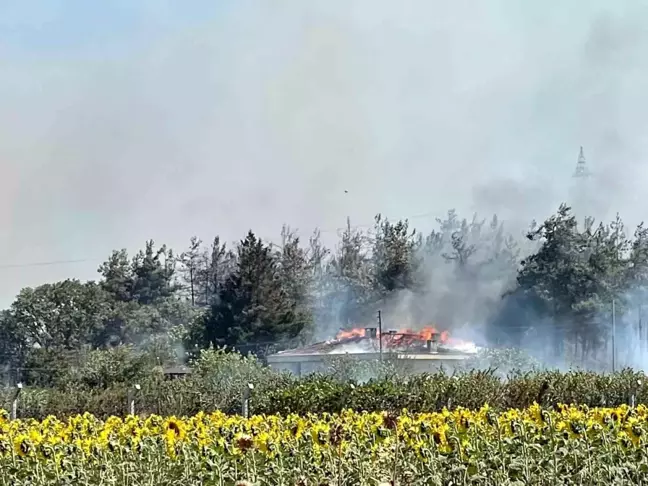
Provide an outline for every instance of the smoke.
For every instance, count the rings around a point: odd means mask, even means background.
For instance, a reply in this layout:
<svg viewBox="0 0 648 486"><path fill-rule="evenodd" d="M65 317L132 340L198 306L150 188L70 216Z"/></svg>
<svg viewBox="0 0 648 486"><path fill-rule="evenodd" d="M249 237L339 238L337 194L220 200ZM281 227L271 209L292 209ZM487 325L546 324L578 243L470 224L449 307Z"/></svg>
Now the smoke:
<svg viewBox="0 0 648 486"><path fill-rule="evenodd" d="M369 346L364 346L358 343L349 343L351 344L346 344L336 347L327 354L334 355L339 355L354 354L372 352L377 352Z"/></svg>
<svg viewBox="0 0 648 486"><path fill-rule="evenodd" d="M0 6L2 78L0 82L0 178L1 264L84 259L84 263L4 269L0 276L0 296L7 305L20 288L69 277L96 278L97 264L115 248L137 249L150 237L181 249L192 234L219 234L226 240L238 239L250 227L263 237L277 238L284 221L307 232L317 225L332 242L347 216L357 223L369 223L377 211L393 219L424 214L439 216L450 206L462 213L499 214L514 229L549 215L568 194L579 146L584 144L590 167L598 177L596 202L602 212L619 212L631 220L639 217L635 196L645 184L646 113L646 7L606 2L440 1L331 0L259 2L235 0L181 3L144 0L107 2L85 7L76 2L10 2ZM433 216L420 216L411 222L425 232L434 224ZM450 294L452 286L437 272L433 284Z"/></svg>

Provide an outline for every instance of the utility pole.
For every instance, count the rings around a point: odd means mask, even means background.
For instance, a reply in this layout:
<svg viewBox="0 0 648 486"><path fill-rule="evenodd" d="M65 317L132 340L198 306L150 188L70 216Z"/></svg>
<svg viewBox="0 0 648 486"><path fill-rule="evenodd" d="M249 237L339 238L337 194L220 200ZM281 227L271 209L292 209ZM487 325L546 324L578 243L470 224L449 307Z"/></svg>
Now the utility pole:
<svg viewBox="0 0 648 486"><path fill-rule="evenodd" d="M255 386L251 383L248 383L247 387L243 388L242 411L242 415L245 419L249 419L250 407L250 399L251 393Z"/></svg>
<svg viewBox="0 0 648 486"><path fill-rule="evenodd" d="M23 387L22 383L18 383L16 386L16 390L13 398L11 407L10 418L12 420L17 420L18 412L18 405L19 397L21 393Z"/></svg>
<svg viewBox="0 0 648 486"><path fill-rule="evenodd" d="M133 388L129 388L127 393L128 409L128 414L134 417L135 413L135 398L138 393L141 389L141 386L138 384L134 384Z"/></svg>
<svg viewBox="0 0 648 486"><path fill-rule="evenodd" d="M379 358L381 362L383 358L383 353L382 334L383 336L382 327L382 323L381 310L378 310L377 318L378 320L379 343Z"/></svg>
<svg viewBox="0 0 648 486"><path fill-rule="evenodd" d="M642 305L641 302L638 306L638 349L639 353L643 353L644 343L644 337L642 317Z"/></svg>
<svg viewBox="0 0 648 486"><path fill-rule="evenodd" d="M615 301L613 298L612 303L612 372L614 373L616 370L616 345L615 341L616 333L616 324L615 305Z"/></svg>

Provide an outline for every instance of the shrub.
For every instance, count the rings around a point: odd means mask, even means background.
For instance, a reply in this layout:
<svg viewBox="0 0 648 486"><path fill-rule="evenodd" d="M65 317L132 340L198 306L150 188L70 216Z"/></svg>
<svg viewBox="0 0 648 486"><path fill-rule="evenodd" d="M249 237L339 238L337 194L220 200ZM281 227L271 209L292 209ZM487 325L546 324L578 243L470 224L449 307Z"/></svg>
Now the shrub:
<svg viewBox="0 0 648 486"><path fill-rule="evenodd" d="M644 374L628 369L610 375L576 370L566 372L541 370L533 366L510 371L505 376L496 368L450 373L442 372L414 375L390 361L360 363L342 356L334 358L327 373L313 374L302 379L267 368L256 358L219 350L205 350L200 352L192 364L193 373L184 379L166 380L160 367L155 367L145 357L124 348L89 355L83 367L69 372L69 381L56 387L45 388L27 387L20 397L19 416L41 418L48 415L69 416L88 411L101 418L126 413L129 387L136 381L142 386L136 397L136 411L142 415L154 414L184 416L219 410L229 413L241 412L242 393L250 382L254 385L250 409L252 413L272 414L340 412L345 409L373 411L408 409L413 412L427 412L460 407L477 408L487 402L493 409L525 408L536 402L549 408L561 403L577 403L589 406L615 406L635 400L636 404L648 402L648 386ZM14 389L0 389L0 408L10 409Z"/></svg>

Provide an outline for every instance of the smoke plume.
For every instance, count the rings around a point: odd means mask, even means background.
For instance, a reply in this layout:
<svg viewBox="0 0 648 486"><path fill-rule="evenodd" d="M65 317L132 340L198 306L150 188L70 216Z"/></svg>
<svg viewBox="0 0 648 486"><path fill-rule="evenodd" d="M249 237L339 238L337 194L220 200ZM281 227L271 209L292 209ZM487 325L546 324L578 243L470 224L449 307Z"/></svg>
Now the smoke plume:
<svg viewBox="0 0 648 486"><path fill-rule="evenodd" d="M250 227L263 237L276 238L284 221L306 233L317 225L332 242L348 215L357 224L368 223L378 211L393 219L407 217L424 232L448 209L455 206L461 215L498 213L512 230L521 231L533 218L544 219L568 196L579 145L583 145L596 181L594 208L604 216L620 211L630 225L640 218L635 196L646 183L644 158L648 149L645 126L646 93L646 7L598 1L576 2L455 1L317 0L182 2L139 0L82 4L75 2L9 2L0 7L2 77L0 81L0 179L1 265L84 259L76 264L4 268L0 276L0 296L7 305L20 288L68 277L95 278L97 265L114 248L138 249L148 237L181 249L192 234L219 234L226 240L238 239Z"/></svg>

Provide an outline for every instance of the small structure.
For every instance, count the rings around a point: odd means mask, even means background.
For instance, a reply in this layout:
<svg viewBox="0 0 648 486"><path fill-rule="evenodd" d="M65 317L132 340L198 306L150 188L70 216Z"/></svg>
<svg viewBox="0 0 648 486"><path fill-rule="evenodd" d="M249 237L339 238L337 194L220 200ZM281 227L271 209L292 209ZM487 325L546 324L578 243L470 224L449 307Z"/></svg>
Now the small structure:
<svg viewBox="0 0 648 486"><path fill-rule="evenodd" d="M172 366L174 367L165 368L163 371L164 377L167 379L174 379L183 378L191 374L192 372L191 368L184 366Z"/></svg>
<svg viewBox="0 0 648 486"><path fill-rule="evenodd" d="M432 372L442 367L451 370L458 364L474 355L476 350L466 351L438 342L438 334L389 331L383 335L381 347L380 338L375 329L368 328L341 332L336 339L299 348L283 351L266 356L267 366L279 371L288 371L298 376L304 375L325 370L331 359L337 356L346 356L360 360L369 360L391 359L404 360L413 373Z"/></svg>

